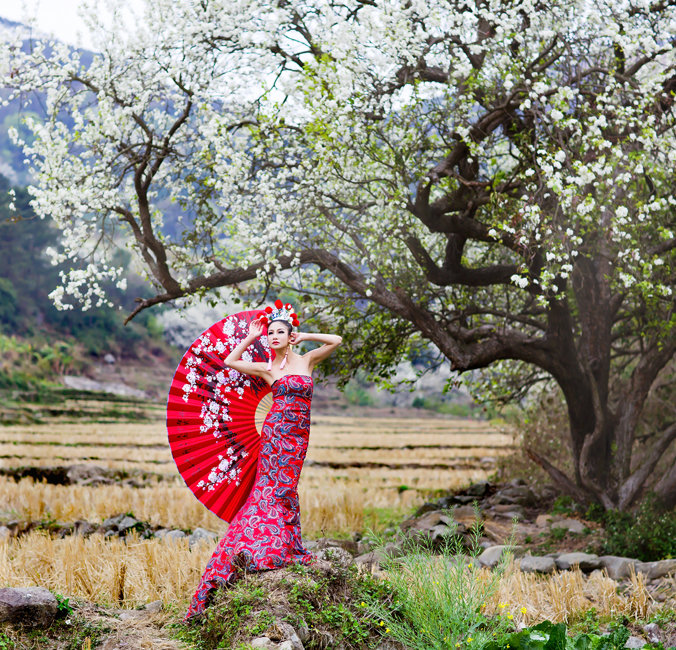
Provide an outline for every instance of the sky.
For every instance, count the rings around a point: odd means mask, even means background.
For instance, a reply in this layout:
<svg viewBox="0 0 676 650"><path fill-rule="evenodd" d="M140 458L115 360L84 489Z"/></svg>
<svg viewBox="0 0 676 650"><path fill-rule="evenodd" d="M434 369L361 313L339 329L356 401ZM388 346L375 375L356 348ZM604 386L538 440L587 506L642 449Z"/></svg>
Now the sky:
<svg viewBox="0 0 676 650"><path fill-rule="evenodd" d="M78 14L78 7L82 0L0 0L0 16L9 20L26 23L28 19L34 19L36 28L40 31L54 36L59 40L75 46L90 49L95 49L95 45L88 37L86 28L84 23ZM130 0L113 0L119 6L127 5Z"/></svg>

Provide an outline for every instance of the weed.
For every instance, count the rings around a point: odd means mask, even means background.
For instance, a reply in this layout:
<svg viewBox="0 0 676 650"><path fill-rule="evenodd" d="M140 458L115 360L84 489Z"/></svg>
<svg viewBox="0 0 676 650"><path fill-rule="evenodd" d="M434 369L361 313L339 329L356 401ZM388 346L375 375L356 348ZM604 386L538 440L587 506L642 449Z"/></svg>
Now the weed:
<svg viewBox="0 0 676 650"><path fill-rule="evenodd" d="M492 573L478 568L476 560L479 550L480 527L472 531L470 562L466 563L459 537L450 535L438 550L422 538L407 546L402 557L387 559L383 565L392 593L388 600L371 599L365 607L369 614L385 634L411 649L447 648L454 649L460 644L479 648L491 639L493 630L497 633L513 627L511 614L490 619L485 614L487 603L497 591L499 581L505 570L507 559Z"/></svg>
<svg viewBox="0 0 676 650"><path fill-rule="evenodd" d="M57 603L57 617L61 618L65 618L69 616L73 613L73 608L70 603L70 599L62 595L57 593L55 596Z"/></svg>

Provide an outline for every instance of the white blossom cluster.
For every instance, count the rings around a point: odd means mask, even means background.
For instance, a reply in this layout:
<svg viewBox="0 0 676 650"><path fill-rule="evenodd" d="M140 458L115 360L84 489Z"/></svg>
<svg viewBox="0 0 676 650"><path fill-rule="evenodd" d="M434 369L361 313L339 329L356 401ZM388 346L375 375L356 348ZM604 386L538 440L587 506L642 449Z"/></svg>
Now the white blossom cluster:
<svg viewBox="0 0 676 650"><path fill-rule="evenodd" d="M581 259L603 257L616 286L638 296L661 299L672 295L668 256L658 245L674 237L674 202L670 187L676 153L673 127L657 106L665 99L662 90L675 69L676 8L668 5L655 12L628 0L553 0L544 9L534 0L447 3L440 0L376 1L293 0L289 2L146 0L139 20L127 30L101 31L101 51L87 70L66 47L39 44L27 55L12 43L0 57L4 84L18 92L45 91L51 119L45 124L29 123L35 139L22 145L35 170L34 209L42 216L51 215L63 230L63 244L54 259L71 259L75 266L52 296L59 302L67 295L84 302L104 299L101 281L118 277L101 262L122 246L136 250L157 284L165 266L183 288L196 276L260 262L259 281L279 276L285 259L298 266L303 250L327 250L360 277L357 293L367 299L383 288L424 286L425 273L411 251L413 238L437 266L442 266L448 238L414 210L421 191L429 185L429 205L449 204L442 214L455 216L450 199L477 185L487 189L487 197L470 216L479 225L462 254L465 268L514 264L509 292L534 298L543 307L562 296ZM441 316L471 300L492 304L505 299L505 288L450 286L430 288L425 302ZM320 285L327 294L338 293L339 281L315 268L295 269L294 282ZM469 182L461 169L443 166L459 143L466 147L476 172ZM484 134L481 120L499 105L510 111L512 123ZM167 203L179 206L178 236L162 234Z"/></svg>

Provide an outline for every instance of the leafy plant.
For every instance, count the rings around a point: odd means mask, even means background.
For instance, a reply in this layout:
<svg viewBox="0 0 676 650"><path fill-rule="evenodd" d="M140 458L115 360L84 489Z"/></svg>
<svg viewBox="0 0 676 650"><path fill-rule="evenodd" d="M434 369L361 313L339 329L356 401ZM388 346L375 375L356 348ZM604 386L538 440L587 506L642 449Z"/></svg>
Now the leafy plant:
<svg viewBox="0 0 676 650"><path fill-rule="evenodd" d="M600 516L604 526L606 535L601 550L606 554L632 557L644 561L651 561L665 558L676 557L676 510L664 511L653 494L645 499L634 513L627 512L609 511Z"/></svg>
<svg viewBox="0 0 676 650"><path fill-rule="evenodd" d="M485 644L481 650L619 650L623 649L630 634L628 629L623 626L615 626L608 635L590 634L581 634L573 638L567 637L565 624L561 623L556 624L549 621L545 621L535 626L506 635Z"/></svg>

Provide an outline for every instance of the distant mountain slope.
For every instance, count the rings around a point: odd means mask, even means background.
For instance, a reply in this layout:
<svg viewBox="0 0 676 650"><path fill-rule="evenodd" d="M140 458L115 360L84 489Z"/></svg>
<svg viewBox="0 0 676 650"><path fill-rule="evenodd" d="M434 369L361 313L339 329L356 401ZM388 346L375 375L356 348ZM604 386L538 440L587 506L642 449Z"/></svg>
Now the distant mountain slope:
<svg viewBox="0 0 676 650"><path fill-rule="evenodd" d="M0 104L0 173L15 185L25 186L29 183L30 177L27 166L24 161L24 155L20 148L11 142L8 132L11 126L17 128L22 136L30 136L22 125L22 120L29 116L42 120L45 118L45 110L44 95L36 93L9 102L6 106ZM35 42L48 40L45 35L22 23L9 20L0 16L0 44L12 40L18 36L22 41L22 48L28 52ZM72 48L79 53L82 61L88 67L95 53L87 50ZM8 94L6 89L0 89L0 97L6 98Z"/></svg>

